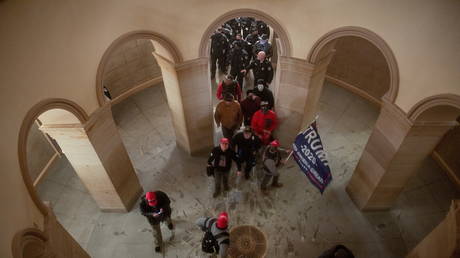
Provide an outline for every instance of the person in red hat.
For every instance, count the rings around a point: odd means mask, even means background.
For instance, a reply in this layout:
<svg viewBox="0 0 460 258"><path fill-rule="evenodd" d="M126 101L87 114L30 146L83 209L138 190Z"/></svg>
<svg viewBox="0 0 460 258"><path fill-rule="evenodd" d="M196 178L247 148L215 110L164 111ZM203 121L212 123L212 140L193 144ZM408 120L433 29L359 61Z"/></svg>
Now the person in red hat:
<svg viewBox="0 0 460 258"><path fill-rule="evenodd" d="M229 146L229 138L221 138L219 146L214 147L208 159L208 167L213 168L215 185L213 197L217 197L220 193L222 181L224 186L224 191L229 191L228 179L231 167L232 159L237 165L238 173L240 173L241 168L241 164L237 156L233 150Z"/></svg>
<svg viewBox="0 0 460 258"><path fill-rule="evenodd" d="M153 229L153 234L155 242L155 252L161 252L161 248L163 244L160 223L166 221L169 229L173 230L174 227L171 218L171 213L170 200L166 193L159 191L155 191L151 192L148 192L141 198L140 209L142 215L146 217L149 223Z"/></svg>
<svg viewBox="0 0 460 258"><path fill-rule="evenodd" d="M210 253L214 253L219 254L220 257L223 258L227 257L227 252L230 242L228 227L228 214L225 212L221 212L217 218L205 217L199 218L195 223L200 227L202 231L206 232L210 232L212 234L206 234L203 240L203 244L202 248L204 252ZM205 243L212 243L211 246Z"/></svg>
<svg viewBox="0 0 460 258"><path fill-rule="evenodd" d="M275 187L282 187L283 185L277 181L279 181L279 176L278 167L285 162L282 161L281 154L280 145L279 141L275 139L275 140L271 141L269 145L266 149L263 154L263 164L264 176L261 185L261 191L265 194L267 194L267 185L273 177L272 186ZM290 152L287 149L286 152Z"/></svg>

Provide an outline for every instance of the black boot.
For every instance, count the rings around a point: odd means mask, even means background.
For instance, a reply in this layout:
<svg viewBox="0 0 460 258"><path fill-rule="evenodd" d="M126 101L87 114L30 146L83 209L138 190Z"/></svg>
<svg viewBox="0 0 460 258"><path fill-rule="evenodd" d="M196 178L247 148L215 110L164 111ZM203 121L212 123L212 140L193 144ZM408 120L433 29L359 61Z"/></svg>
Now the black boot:
<svg viewBox="0 0 460 258"><path fill-rule="evenodd" d="M278 182L279 176L276 176L273 178L272 187L282 187L283 185L283 184Z"/></svg>

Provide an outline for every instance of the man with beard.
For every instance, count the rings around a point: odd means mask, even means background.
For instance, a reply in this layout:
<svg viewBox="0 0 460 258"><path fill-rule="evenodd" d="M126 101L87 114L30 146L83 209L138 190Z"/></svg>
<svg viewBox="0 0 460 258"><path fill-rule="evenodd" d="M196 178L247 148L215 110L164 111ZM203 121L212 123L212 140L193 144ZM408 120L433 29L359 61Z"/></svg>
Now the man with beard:
<svg viewBox="0 0 460 258"><path fill-rule="evenodd" d="M261 102L261 109L254 114L251 121L251 127L256 135L260 138L263 144L266 145L273 140L273 131L277 128L278 122L276 113L273 111L268 109L268 102Z"/></svg>

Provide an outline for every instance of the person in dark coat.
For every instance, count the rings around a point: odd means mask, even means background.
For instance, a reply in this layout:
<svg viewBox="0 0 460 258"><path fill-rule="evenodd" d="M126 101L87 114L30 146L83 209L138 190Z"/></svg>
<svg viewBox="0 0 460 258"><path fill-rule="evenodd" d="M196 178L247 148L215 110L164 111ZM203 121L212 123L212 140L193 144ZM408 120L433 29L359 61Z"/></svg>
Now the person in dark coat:
<svg viewBox="0 0 460 258"><path fill-rule="evenodd" d="M211 37L211 51L210 55L211 67L211 79L215 78L216 68L216 62L218 62L219 68L219 69L222 73L226 73L227 68L226 67L226 60L225 60L229 47L229 43L227 38L224 34L223 32L223 28L219 28Z"/></svg>
<svg viewBox="0 0 460 258"><path fill-rule="evenodd" d="M245 163L245 167L244 171L246 179L249 179L251 170L255 164L255 157L257 152L261 146L261 142L260 138L252 133L252 129L248 126L243 129L243 131L236 134L233 138L232 142L232 146L237 154L239 158L241 163Z"/></svg>
<svg viewBox="0 0 460 258"><path fill-rule="evenodd" d="M254 87L259 79L263 79L265 83L270 84L272 81L274 73L272 65L265 57L266 56L264 51L260 51L257 55L257 59L254 60L244 69L241 72L245 74L250 70L252 69L253 70L254 78Z"/></svg>
<svg viewBox="0 0 460 258"><path fill-rule="evenodd" d="M162 235L160 226L160 222L166 221L169 229L173 230L174 227L171 218L171 213L170 200L166 193L159 191L155 191L151 192L148 192L141 198L140 207L141 214L146 217L149 223L153 229L153 234L155 242L155 252L161 252L161 248L163 244Z"/></svg>
<svg viewBox="0 0 460 258"><path fill-rule="evenodd" d="M272 57L273 53L273 51L272 46L270 42L268 42L268 38L266 34L263 34L259 40L253 45L253 55L256 56L260 51L264 51L268 60Z"/></svg>
<svg viewBox="0 0 460 258"><path fill-rule="evenodd" d="M319 258L353 258L355 257L351 251L343 245L337 245L332 248L328 250L327 250L318 257Z"/></svg>
<svg viewBox="0 0 460 258"><path fill-rule="evenodd" d="M268 104L268 109L273 109L274 105L274 97L272 92L265 83L263 79L259 79L257 82L257 86L256 87L253 91L254 94L260 98L261 102L267 102Z"/></svg>
<svg viewBox="0 0 460 258"><path fill-rule="evenodd" d="M244 125L246 126L250 126L252 117L256 111L257 112L260 108L260 104L261 102L260 97L259 97L253 93L255 92L251 89L247 91L247 96L244 100L240 102L241 109L244 117Z"/></svg>
<svg viewBox="0 0 460 258"><path fill-rule="evenodd" d="M270 34L270 29L268 25L263 21L261 20L257 20L256 23L257 28L259 35L263 35L263 34L267 35L267 39L269 38Z"/></svg>
<svg viewBox="0 0 460 258"><path fill-rule="evenodd" d="M257 31L255 20L254 18L250 17L240 17L241 27L243 31L243 37L246 38L251 32L254 28Z"/></svg>
<svg viewBox="0 0 460 258"><path fill-rule="evenodd" d="M230 20L225 23L228 24L231 28L234 35L241 33L241 17L237 17L235 18Z"/></svg>
<svg viewBox="0 0 460 258"><path fill-rule="evenodd" d="M230 69L230 75L232 75L238 82L238 83L242 89L243 86L243 82L245 75L241 72L245 67L249 65L249 54L246 50L244 46L245 45L244 41L240 39L238 42L238 40L234 41L233 46L228 53L227 59L231 68ZM240 101L240 99L237 100Z"/></svg>
<svg viewBox="0 0 460 258"><path fill-rule="evenodd" d="M208 159L208 167L212 167L214 171L215 190L213 196L215 198L220 194L222 181L224 186L224 191L229 191L228 179L231 167L232 159L237 165L237 173L239 174L241 169L241 165L239 160L236 154L233 150L229 148L229 139L225 138L221 138L219 147L214 147Z"/></svg>

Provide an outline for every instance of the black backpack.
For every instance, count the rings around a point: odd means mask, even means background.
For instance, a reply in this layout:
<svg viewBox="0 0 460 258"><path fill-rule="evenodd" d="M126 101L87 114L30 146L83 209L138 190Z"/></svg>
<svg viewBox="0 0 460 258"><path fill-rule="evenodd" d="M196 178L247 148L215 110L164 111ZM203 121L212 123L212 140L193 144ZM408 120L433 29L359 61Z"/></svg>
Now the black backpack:
<svg viewBox="0 0 460 258"><path fill-rule="evenodd" d="M211 227L212 225L216 220L217 219L213 219L207 218L204 223L205 229L205 234L202 240L202 251L206 253L219 253L219 247L218 243L216 239L213 235L211 231ZM207 228L206 225L209 220L209 224Z"/></svg>

